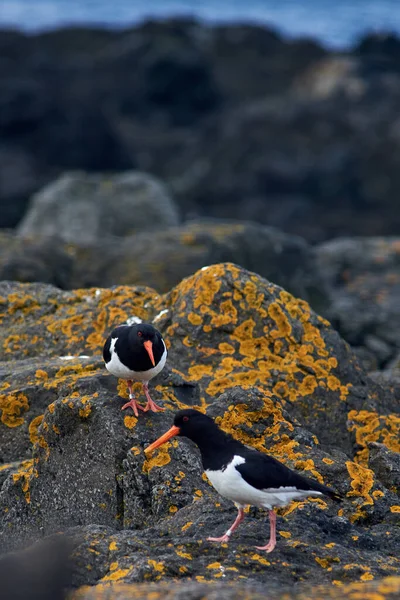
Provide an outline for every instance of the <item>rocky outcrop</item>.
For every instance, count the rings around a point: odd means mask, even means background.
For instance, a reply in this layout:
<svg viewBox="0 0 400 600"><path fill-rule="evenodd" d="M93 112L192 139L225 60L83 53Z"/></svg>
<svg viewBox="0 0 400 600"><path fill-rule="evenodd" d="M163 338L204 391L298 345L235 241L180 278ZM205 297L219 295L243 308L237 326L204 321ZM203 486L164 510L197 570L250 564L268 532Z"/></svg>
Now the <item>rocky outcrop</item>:
<svg viewBox="0 0 400 600"><path fill-rule="evenodd" d="M84 173L67 173L39 192L33 197L26 215L18 227L17 232L20 236L39 236L57 238L66 242L79 243L102 241L103 245L108 236L124 237L137 232L148 232L177 225L179 221L177 209L172 199L163 185L153 177L139 172L127 172L112 176L91 175Z"/></svg>
<svg viewBox="0 0 400 600"><path fill-rule="evenodd" d="M180 589L202 591L202 582L214 582L209 593L232 598L243 589L252 597L265 596L266 582L273 598L333 597L342 588L309 587L313 585L344 584L342 596L385 589L386 598L395 597L399 582L389 577L399 572L399 504L397 483L398 403L388 388L369 380L350 349L325 319L313 312L307 303L255 274L228 263L211 266L182 281L165 296L147 288L121 287L64 292L42 284L1 284L1 321L0 435L5 475L0 493L1 543L4 549L62 530L74 543L76 600L144 592L138 584L153 584L147 591L176 594ZM335 487L344 497L343 505L321 500L297 502L279 511L279 543L273 555L260 554L253 547L266 537L265 516L253 508L228 547L205 542L206 535L224 530L234 517L235 507L219 497L202 474L198 453L186 439L175 440L146 459L143 449L170 426L177 407L198 407L214 417L222 427L246 443L272 454L294 468ZM167 367L152 384L152 397L166 409L164 413L135 416L120 410L127 387L105 372L99 354L107 332L133 315L154 323L162 332L170 353ZM299 581L307 587L292 590Z"/></svg>
<svg viewBox="0 0 400 600"><path fill-rule="evenodd" d="M330 299L330 307L326 314L329 319L347 341L356 348L361 347L375 359L375 363L370 370L386 367L400 351L400 314L399 307L400 285L400 238L368 238L338 239L318 246L316 251L317 263L327 279Z"/></svg>
<svg viewBox="0 0 400 600"><path fill-rule="evenodd" d="M238 25L212 27L189 20L172 20L161 23L148 22L121 32L70 29L30 36L12 32L0 32L0 85L2 92L0 107L0 199L2 226L14 227L21 218L30 196L63 172L78 169L96 173L137 169L154 175L167 183L184 217L211 216L221 218L252 219L318 242L339 235L396 235L399 228L399 178L397 122L400 91L397 38L370 38L346 54L329 53L311 40L285 40L275 32L262 27Z"/></svg>
<svg viewBox="0 0 400 600"><path fill-rule="evenodd" d="M95 286L103 287L122 284L151 286L161 292L166 292L183 279L202 267L221 262L229 261L256 272L286 288L292 293L310 302L314 309L321 311L328 308L324 277L318 270L313 250L305 241L298 237L285 234L276 229L248 222L212 220L208 219L149 233L144 231L125 238L98 238L91 243L83 244L79 236L74 243L65 243L57 237L19 237L7 232L0 234L0 279L28 282L35 281L50 283L65 289Z"/></svg>

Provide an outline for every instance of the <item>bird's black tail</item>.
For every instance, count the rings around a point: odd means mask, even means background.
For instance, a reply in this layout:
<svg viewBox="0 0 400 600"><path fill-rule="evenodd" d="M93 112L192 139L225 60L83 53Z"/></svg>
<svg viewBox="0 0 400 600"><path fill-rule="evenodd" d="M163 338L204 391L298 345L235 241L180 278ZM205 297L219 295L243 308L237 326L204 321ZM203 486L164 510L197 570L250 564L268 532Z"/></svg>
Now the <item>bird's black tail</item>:
<svg viewBox="0 0 400 600"><path fill-rule="evenodd" d="M343 496L336 491L329 487L319 483L315 481L313 481L313 489L320 492L329 497L335 501L339 502L343 500Z"/></svg>

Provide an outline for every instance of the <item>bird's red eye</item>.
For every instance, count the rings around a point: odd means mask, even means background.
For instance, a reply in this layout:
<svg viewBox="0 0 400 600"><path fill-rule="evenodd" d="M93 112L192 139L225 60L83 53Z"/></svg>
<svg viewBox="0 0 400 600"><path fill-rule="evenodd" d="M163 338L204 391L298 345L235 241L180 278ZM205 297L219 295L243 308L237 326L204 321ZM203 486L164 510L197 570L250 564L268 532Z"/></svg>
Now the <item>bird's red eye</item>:
<svg viewBox="0 0 400 600"><path fill-rule="evenodd" d="M183 419L184 423L185 422L189 421L189 417L188 416L184 416Z"/></svg>
<svg viewBox="0 0 400 600"><path fill-rule="evenodd" d="M143 335L144 334L140 331L138 331L137 335L139 336L137 337L142 337Z"/></svg>

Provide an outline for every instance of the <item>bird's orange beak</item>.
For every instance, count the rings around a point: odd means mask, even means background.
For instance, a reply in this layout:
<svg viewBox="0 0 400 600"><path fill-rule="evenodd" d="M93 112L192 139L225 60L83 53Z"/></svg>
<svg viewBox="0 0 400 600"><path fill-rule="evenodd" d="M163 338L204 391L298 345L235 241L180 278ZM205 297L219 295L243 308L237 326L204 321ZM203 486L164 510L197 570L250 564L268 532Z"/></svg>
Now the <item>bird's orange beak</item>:
<svg viewBox="0 0 400 600"><path fill-rule="evenodd" d="M151 341L149 340L148 340L144 342L144 346L154 367L156 366L155 363L153 352L153 345Z"/></svg>
<svg viewBox="0 0 400 600"><path fill-rule="evenodd" d="M150 452L165 443L173 437L179 435L180 431L180 428L176 426L172 426L170 429L154 442L144 450L146 454Z"/></svg>

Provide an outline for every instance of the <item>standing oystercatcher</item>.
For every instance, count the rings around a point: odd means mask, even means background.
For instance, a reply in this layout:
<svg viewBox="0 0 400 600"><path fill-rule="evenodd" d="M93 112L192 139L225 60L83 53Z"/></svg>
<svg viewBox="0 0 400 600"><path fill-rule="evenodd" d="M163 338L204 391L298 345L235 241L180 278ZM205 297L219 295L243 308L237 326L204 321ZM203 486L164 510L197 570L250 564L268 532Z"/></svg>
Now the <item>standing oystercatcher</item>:
<svg viewBox="0 0 400 600"><path fill-rule="evenodd" d="M150 396L148 388L149 381L161 372L165 365L167 354L165 343L159 331L150 324L141 323L132 325L122 325L115 328L106 340L103 350L103 356L107 370L115 376L126 380L129 391L129 402L122 407L122 411L130 406L133 410L137 418L139 409L145 412L149 410L155 412L165 410L153 402ZM132 388L134 380L142 382L145 395L147 399L147 403L145 407L138 404L134 396Z"/></svg>
<svg viewBox="0 0 400 600"><path fill-rule="evenodd" d="M160 446L174 436L184 436L196 443L200 450L204 470L213 487L224 497L234 502L238 510L237 518L224 535L218 538L206 538L210 541L226 543L234 531L244 518L244 506L251 505L269 509L270 537L268 544L256 548L270 553L276 546L276 515L272 507L288 505L292 500L304 499L309 496L328 496L335 500L341 500L340 494L314 480L309 479L290 469L272 457L248 447L221 430L210 417L192 409L176 412L173 427L144 450L147 453Z"/></svg>

